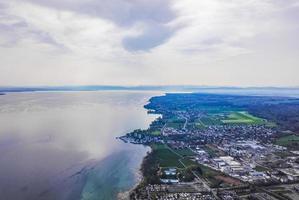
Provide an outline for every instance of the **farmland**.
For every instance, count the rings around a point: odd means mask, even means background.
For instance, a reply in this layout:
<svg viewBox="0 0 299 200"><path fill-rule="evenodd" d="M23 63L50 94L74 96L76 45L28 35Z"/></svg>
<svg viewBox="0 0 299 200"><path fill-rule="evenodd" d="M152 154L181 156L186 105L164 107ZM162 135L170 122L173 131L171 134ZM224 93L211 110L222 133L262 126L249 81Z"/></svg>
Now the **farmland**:
<svg viewBox="0 0 299 200"><path fill-rule="evenodd" d="M185 149L179 149L173 150L173 151L182 156L193 156L196 154L188 148L183 148Z"/></svg>
<svg viewBox="0 0 299 200"><path fill-rule="evenodd" d="M275 143L278 145L287 147L294 150L299 150L299 136L294 134L292 135L283 136L277 139Z"/></svg>
<svg viewBox="0 0 299 200"><path fill-rule="evenodd" d="M194 156L194 154L191 150L187 148L183 149L172 149L168 146L164 144L154 144L156 145L152 145L153 153L155 156L156 161L158 162L160 167L165 168L169 167L184 168L184 164L186 166L188 166L196 164L196 163L192 161L187 157L190 156Z"/></svg>
<svg viewBox="0 0 299 200"><path fill-rule="evenodd" d="M158 144L153 146L153 154L155 158L158 162L160 167L172 167L183 168L183 165L179 162L180 156L172 152L166 145Z"/></svg>
<svg viewBox="0 0 299 200"><path fill-rule="evenodd" d="M262 124L266 122L263 119L256 117L252 115L247 112L243 111L239 111L241 112L232 112L225 116L225 119L221 120L224 124Z"/></svg>
<svg viewBox="0 0 299 200"><path fill-rule="evenodd" d="M274 127L273 123L271 124L265 120L254 116L245 111L224 111L226 112L212 113L208 113L196 120L196 127L200 129L210 126L219 125L238 125L242 124L243 125L255 125L268 124Z"/></svg>

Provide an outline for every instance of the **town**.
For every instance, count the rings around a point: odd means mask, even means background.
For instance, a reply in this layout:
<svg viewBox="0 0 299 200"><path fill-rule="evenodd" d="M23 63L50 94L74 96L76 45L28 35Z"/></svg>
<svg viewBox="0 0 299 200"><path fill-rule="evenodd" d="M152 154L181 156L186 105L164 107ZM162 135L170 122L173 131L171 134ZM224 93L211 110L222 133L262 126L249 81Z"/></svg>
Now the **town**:
<svg viewBox="0 0 299 200"><path fill-rule="evenodd" d="M150 146L152 150L144 160L142 168L144 180L131 194L131 199L222 199L227 200L231 199L256 200L299 199L299 136L289 130L282 130L277 122L255 116L248 112L248 106L235 106L231 103L222 103L223 99L232 97L210 95L196 96L196 100L189 96L189 104L180 105L180 101L175 101L175 107L158 102L170 97L166 96L154 99L147 107L150 113L156 113L161 115L150 126L147 130L137 130L118 138L125 142ZM256 100L249 97L245 100L241 96L242 101L251 102ZM197 102L199 98L203 98L205 102ZM264 102L270 99L259 99ZM278 100L284 102L285 98ZM208 101L214 101L209 105ZM239 100L237 96L234 101ZM297 98L292 100L297 102Z"/></svg>

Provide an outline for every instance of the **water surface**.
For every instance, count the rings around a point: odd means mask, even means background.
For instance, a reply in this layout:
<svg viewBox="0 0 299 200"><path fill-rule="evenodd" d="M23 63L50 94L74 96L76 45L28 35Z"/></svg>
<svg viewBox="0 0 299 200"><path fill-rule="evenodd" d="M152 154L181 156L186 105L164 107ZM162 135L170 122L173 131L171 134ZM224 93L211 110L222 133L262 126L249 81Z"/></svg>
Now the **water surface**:
<svg viewBox="0 0 299 200"><path fill-rule="evenodd" d="M99 199L114 199L119 192L126 191L134 186L138 180L137 173L141 162L148 149L140 145L125 144L114 138L137 128L146 128L156 116L147 114L143 106L151 96L157 95L157 93L149 92L108 92L49 92L27 93L9 93L0 97L0 199L29 200L42 199L69 199L73 200L80 199L88 200Z"/></svg>

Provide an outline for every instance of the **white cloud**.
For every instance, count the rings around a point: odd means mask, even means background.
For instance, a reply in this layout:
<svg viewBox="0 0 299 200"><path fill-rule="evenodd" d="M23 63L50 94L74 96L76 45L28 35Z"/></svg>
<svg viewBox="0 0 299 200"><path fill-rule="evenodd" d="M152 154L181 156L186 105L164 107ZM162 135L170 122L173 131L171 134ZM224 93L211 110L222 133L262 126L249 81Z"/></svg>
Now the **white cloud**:
<svg viewBox="0 0 299 200"><path fill-rule="evenodd" d="M299 73L297 66L299 61L298 55L299 47L297 37L299 33L297 1L268 0L264 1L254 0L247 1L239 0L224 1L218 0L189 0L163 1L159 0L151 1L138 0L134 1L126 0L114 0L114 4L107 0L97 1L90 0L83 3L79 1L20 1L12 0L0 4L0 53L1 57L0 76L0 85L93 84L194 84L217 85L299 85L299 80L293 75Z"/></svg>

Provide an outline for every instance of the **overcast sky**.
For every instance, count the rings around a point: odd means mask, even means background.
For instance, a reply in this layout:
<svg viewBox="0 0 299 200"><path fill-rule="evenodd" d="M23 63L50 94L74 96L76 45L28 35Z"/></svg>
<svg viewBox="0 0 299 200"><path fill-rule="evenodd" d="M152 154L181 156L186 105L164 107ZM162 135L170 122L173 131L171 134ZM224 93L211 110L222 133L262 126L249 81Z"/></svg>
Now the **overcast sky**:
<svg viewBox="0 0 299 200"><path fill-rule="evenodd" d="M77 85L94 84L117 85L168 85L173 84L227 86L299 86L299 0L117 0L0 0L0 85L5 86L12 85Z"/></svg>

